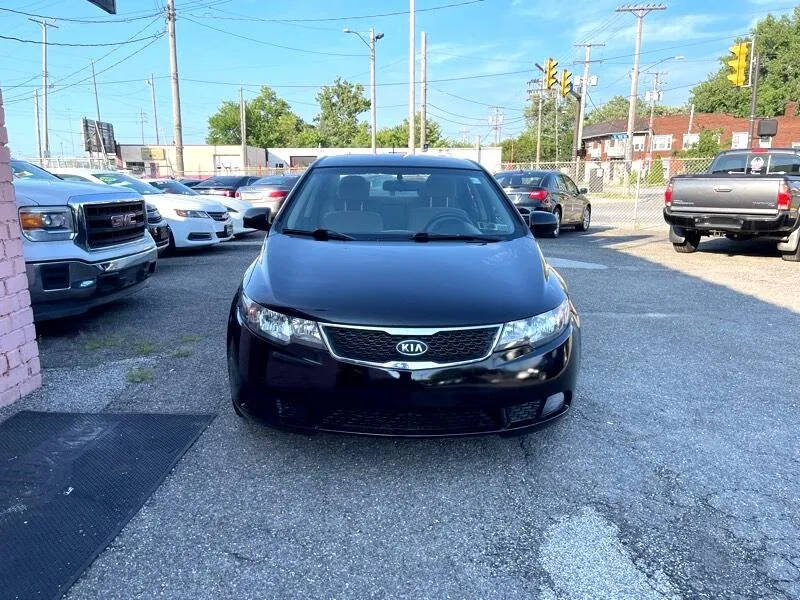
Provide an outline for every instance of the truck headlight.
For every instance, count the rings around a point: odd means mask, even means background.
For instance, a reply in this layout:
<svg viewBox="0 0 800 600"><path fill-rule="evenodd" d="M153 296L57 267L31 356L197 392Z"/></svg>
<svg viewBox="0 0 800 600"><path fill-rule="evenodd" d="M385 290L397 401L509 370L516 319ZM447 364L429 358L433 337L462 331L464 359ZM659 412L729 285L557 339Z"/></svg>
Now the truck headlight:
<svg viewBox="0 0 800 600"><path fill-rule="evenodd" d="M67 206L61 207L27 207L19 209L19 219L21 231L26 238L32 241L55 241L72 239L75 233L74 221L71 208Z"/></svg>
<svg viewBox="0 0 800 600"><path fill-rule="evenodd" d="M506 323L494 350L501 351L521 346L538 346L555 338L565 330L570 320L570 302L568 298L553 310L525 319Z"/></svg>
<svg viewBox="0 0 800 600"><path fill-rule="evenodd" d="M316 322L282 314L262 306L252 300L242 292L240 302L240 311L247 324L259 334L271 340L281 344L298 343L325 348L318 326Z"/></svg>
<svg viewBox="0 0 800 600"><path fill-rule="evenodd" d="M175 212L178 216L186 218L210 218L208 214L202 211L194 210L175 209Z"/></svg>

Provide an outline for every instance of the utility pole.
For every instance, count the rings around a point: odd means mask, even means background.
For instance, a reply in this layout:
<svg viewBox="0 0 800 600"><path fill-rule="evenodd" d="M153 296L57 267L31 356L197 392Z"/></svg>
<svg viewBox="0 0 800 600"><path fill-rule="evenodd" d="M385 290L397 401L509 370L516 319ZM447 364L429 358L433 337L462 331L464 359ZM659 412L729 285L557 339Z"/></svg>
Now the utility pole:
<svg viewBox="0 0 800 600"><path fill-rule="evenodd" d="M94 61L91 62L93 84L96 107L97 121L96 119L95 129L101 149L102 154L104 161L107 157L107 155L103 137L101 128L100 127L101 119L100 115L99 98L97 90L95 70L94 65Z"/></svg>
<svg viewBox="0 0 800 600"><path fill-rule="evenodd" d="M575 158L576 162L576 168L575 172L576 178L579 178L580 162L580 158L578 152L582 146L583 140L583 131L588 93L590 82L589 75L590 77L591 51L593 47L601 47L605 44L595 43L587 43L585 44L576 44L576 46L583 46L585 49L585 57L583 63L584 68L580 88L580 96L578 110L578 120L576 130L576 138L575 142L576 154Z"/></svg>
<svg viewBox="0 0 800 600"><path fill-rule="evenodd" d="M751 86L750 116L748 134L748 148L752 148L755 135L755 125L757 105L757 97L760 72L760 55L754 53L753 62Z"/></svg>
<svg viewBox="0 0 800 600"><path fill-rule="evenodd" d="M559 121L558 117L559 113L559 105L558 92L554 92L553 96L554 104L555 127L554 131L555 151L555 161L558 162L559 160L559 138L558 133Z"/></svg>
<svg viewBox="0 0 800 600"><path fill-rule="evenodd" d="M38 96L38 89L34 89L34 101L35 117L36 131L37 143L38 157L41 165L43 159L42 146L42 140L40 128L40 116Z"/></svg>
<svg viewBox="0 0 800 600"><path fill-rule="evenodd" d="M529 87L528 92L529 96L536 92L538 99L538 111L537 124L536 147L536 167L539 168L540 161L541 147L542 117L543 108L544 78L538 78L529 81L528 84L540 84L538 91L534 91Z"/></svg>
<svg viewBox="0 0 800 600"><path fill-rule="evenodd" d="M242 161L243 169L246 170L248 166L247 153L247 145L246 138L247 134L246 125L246 107L243 96L243 88L240 88L240 132L241 143Z"/></svg>
<svg viewBox="0 0 800 600"><path fill-rule="evenodd" d="M154 121L154 125L156 145L160 145L160 144L157 113L156 94L155 95L154 77L151 73L151 78L145 81L151 89L152 100Z"/></svg>
<svg viewBox="0 0 800 600"><path fill-rule="evenodd" d="M409 39L409 104L408 108L409 112L408 118L409 124L409 153L413 155L415 151L416 144L415 139L415 45L415 0L410 0Z"/></svg>
<svg viewBox="0 0 800 600"><path fill-rule="evenodd" d="M633 137L635 125L636 107L638 96L638 82L644 17L653 11L666 10L666 6L662 4L653 4L643 5L627 5L616 8L616 12L630 12L636 17L637 21L634 64L631 79L631 84L629 100L629 109L627 127L627 136L625 142L625 157L626 165L625 169L624 188L626 195L629 189L633 155Z"/></svg>
<svg viewBox="0 0 800 600"><path fill-rule="evenodd" d="M420 135L420 146L424 152L427 142L427 134L426 130L427 120L427 36L424 30L421 34L421 104Z"/></svg>
<svg viewBox="0 0 800 600"><path fill-rule="evenodd" d="M489 121L491 128L494 132L494 143L496 147L500 144L503 120L504 116L498 106L491 107L492 113L489 118Z"/></svg>
<svg viewBox="0 0 800 600"><path fill-rule="evenodd" d="M184 177L184 155L180 98L177 56L175 25L176 17L174 0L167 0L167 19L169 43L173 109L174 139L176 158L176 171L178 177Z"/></svg>
<svg viewBox="0 0 800 600"><path fill-rule="evenodd" d="M462 128L459 132L460 137L461 141L467 143L469 139L470 131L470 130L466 128Z"/></svg>
<svg viewBox="0 0 800 600"><path fill-rule="evenodd" d="M55 23L50 23L45 20L41 20L30 18L30 21L40 24L42 28L42 69L43 91L43 114L44 118L43 123L44 153L44 157L50 157L48 109L48 56L47 27L59 28Z"/></svg>
<svg viewBox="0 0 800 600"><path fill-rule="evenodd" d="M141 108L139 112L141 131L141 136L142 146L146 145L145 138L145 133L144 126L146 119L146 113Z"/></svg>
<svg viewBox="0 0 800 600"><path fill-rule="evenodd" d="M661 89L660 86L660 76L667 74L664 72L652 72L653 82L653 90L648 94L650 103L650 111L648 131L648 151L651 155L653 151L654 123L654 111L656 103L660 100Z"/></svg>

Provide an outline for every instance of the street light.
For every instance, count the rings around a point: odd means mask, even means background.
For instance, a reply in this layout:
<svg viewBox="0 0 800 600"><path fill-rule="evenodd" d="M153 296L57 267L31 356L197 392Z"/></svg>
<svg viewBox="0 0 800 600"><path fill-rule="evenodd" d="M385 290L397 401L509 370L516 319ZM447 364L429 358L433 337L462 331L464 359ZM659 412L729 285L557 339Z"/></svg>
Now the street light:
<svg viewBox="0 0 800 600"><path fill-rule="evenodd" d="M369 40L365 39L362 34L346 27L343 32L347 34L352 34L356 35L366 44L370 51L370 91L371 113L371 148L374 155L377 151L376 122L376 94L375 71L375 49L376 41L384 37L383 33L376 34L372 27L369 31Z"/></svg>

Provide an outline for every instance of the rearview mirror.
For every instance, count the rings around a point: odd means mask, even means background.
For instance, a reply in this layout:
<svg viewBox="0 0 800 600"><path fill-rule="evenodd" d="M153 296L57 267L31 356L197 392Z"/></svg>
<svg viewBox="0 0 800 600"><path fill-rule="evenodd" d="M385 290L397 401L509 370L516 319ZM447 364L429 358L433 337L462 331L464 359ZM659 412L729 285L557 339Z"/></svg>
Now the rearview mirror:
<svg viewBox="0 0 800 600"><path fill-rule="evenodd" d="M271 209L267 207L260 207L256 208L251 208L246 211L243 216L243 227L249 229L254 229L264 231L269 231L273 219Z"/></svg>
<svg viewBox="0 0 800 600"><path fill-rule="evenodd" d="M532 211L525 216L535 237L550 237L558 230L558 221L556 216L551 213L544 211Z"/></svg>

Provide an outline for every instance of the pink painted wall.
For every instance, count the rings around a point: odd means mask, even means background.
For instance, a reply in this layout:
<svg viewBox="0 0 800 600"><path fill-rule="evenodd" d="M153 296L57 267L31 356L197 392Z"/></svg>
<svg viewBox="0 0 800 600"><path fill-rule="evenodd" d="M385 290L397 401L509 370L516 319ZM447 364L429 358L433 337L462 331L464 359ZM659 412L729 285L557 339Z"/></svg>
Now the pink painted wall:
<svg viewBox="0 0 800 600"><path fill-rule="evenodd" d="M0 93L0 407L9 404L41 386L41 378L39 356L25 266L9 162L10 157L1 92Z"/></svg>

